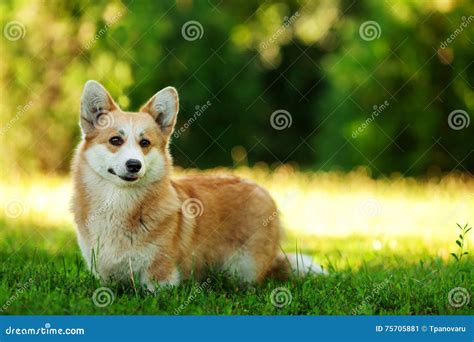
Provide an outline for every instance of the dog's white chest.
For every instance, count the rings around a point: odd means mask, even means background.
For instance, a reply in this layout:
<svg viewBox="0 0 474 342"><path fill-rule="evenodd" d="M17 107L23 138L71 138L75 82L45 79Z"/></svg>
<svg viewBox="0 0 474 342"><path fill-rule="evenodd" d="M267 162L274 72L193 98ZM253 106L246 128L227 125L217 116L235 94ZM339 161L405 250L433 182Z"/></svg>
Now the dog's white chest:
<svg viewBox="0 0 474 342"><path fill-rule="evenodd" d="M108 195L106 191L103 196L91 201L91 209L86 224L91 237L87 241L79 237L79 243L84 255L90 266L92 271L96 273L102 278L108 280L113 279L119 281L125 281L135 275L143 276L150 266L157 251L157 247L152 244L147 244L143 242L145 231L139 227L140 222L129 222L127 218L131 205L135 199L133 194L116 192Z"/></svg>

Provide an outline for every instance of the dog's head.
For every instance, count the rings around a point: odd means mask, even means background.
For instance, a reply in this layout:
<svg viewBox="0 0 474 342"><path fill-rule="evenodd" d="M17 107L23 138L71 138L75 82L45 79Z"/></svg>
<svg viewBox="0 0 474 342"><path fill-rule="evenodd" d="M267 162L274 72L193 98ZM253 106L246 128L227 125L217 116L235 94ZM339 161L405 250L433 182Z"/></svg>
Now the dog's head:
<svg viewBox="0 0 474 342"><path fill-rule="evenodd" d="M95 81L88 81L85 85L81 99L80 125L84 136L83 152L85 157L81 162L87 162L92 169L101 177L120 186L128 186L136 184L148 184L161 178L171 162L168 151L168 143L175 124L179 106L178 94L175 88L169 87L163 89L157 93L137 112L123 112L102 85Z"/></svg>

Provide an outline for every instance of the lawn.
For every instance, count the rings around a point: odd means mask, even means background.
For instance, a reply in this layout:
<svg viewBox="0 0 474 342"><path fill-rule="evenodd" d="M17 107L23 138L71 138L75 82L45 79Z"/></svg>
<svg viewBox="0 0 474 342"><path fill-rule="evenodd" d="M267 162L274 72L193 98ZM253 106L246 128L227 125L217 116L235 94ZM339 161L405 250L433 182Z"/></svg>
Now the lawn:
<svg viewBox="0 0 474 342"><path fill-rule="evenodd" d="M236 173L255 179L270 189L281 209L288 235L283 245L285 251L293 252L297 249L312 256L330 272L329 276L314 276L286 281L269 280L259 285L242 286L218 273L211 274L205 282L188 281L176 288L163 288L154 295L146 294L138 288L125 288L112 284L106 289L88 273L78 249L67 201L70 191L69 180L56 177L43 177L0 184L0 204L4 209L0 214L0 310L2 314L237 314L293 315L322 314L445 314L456 315L473 313L473 303L467 299L474 292L473 275L474 263L471 256L472 230L464 239L464 250L471 252L458 262L449 253L459 253L460 248L455 242L460 232L455 223L474 222L474 182L459 175L423 181L395 177L374 181L361 171L348 174L330 173L309 174L287 169L274 171L242 169Z"/></svg>

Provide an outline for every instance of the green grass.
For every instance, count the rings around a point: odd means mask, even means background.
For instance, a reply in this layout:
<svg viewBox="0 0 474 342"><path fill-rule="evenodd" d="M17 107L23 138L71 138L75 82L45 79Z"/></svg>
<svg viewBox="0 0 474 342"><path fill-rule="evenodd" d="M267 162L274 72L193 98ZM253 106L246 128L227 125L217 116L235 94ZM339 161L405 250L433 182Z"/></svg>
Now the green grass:
<svg viewBox="0 0 474 342"><path fill-rule="evenodd" d="M164 314L201 315L241 314L248 315L316 315L325 314L336 315L367 314L383 315L400 314L473 314L473 301L456 309L448 302L448 294L452 288L463 287L470 294L474 293L471 253L458 262L448 254L458 250L454 242L457 227L453 227L453 241L426 241L422 239L402 238L376 241L376 249L373 238L365 236L353 236L337 238L307 238L298 240L298 247L305 253L310 253L330 271L330 276L295 279L286 282L269 280L259 285L245 287L219 274L211 274L209 285L202 286L202 291L197 290L197 283L188 281L176 288L163 288L154 296L138 290L108 284L114 295L113 303L105 307L95 306L92 299L94 291L102 285L87 271L77 246L74 232L64 227L47 228L37 223L17 222L13 220L0 220L0 306L1 314L92 314L96 315L135 314ZM271 294L276 288L285 288L291 295L292 301L280 308L272 305ZM295 239L290 237L284 248L289 251L294 250Z"/></svg>

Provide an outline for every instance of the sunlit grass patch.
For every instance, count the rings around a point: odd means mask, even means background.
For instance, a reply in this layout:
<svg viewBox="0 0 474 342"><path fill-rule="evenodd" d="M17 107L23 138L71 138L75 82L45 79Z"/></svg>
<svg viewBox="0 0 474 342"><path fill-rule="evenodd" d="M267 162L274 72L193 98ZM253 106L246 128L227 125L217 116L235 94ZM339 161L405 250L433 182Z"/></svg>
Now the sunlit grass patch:
<svg viewBox="0 0 474 342"><path fill-rule="evenodd" d="M305 173L296 171L288 167L282 167L271 173L263 168L240 168L236 170L222 169L211 170L204 173L230 172L256 181L268 189L277 201L286 229L297 234L324 236L348 236L353 234L366 235L380 239L398 236L419 236L428 241L445 240L451 236L451 228L458 222L462 224L474 221L474 180L461 174L454 174L446 177L420 181L410 178L393 177L373 180L362 169L347 174L336 172ZM71 184L69 178L38 176L30 179L24 178L12 182L0 184L0 217L16 221L20 220L62 225L72 228L72 216L69 210L69 201L71 194ZM177 169L177 174L203 172L195 170L185 171Z"/></svg>
<svg viewBox="0 0 474 342"><path fill-rule="evenodd" d="M407 250L373 249L370 238L358 236L346 237L328 237L306 245L302 251L313 255L323 263L330 273L328 277L311 277L286 281L269 280L256 286L242 286L217 274L211 275L208 284L199 291L200 282L187 281L177 288L162 288L155 296L114 284L106 285L114 300L106 300L104 307L94 303L94 293L104 286L87 271L77 246L74 232L60 227L49 229L32 226L28 228L22 225L2 230L0 234L0 291L0 304L5 305L2 314L199 314L452 314L468 314L472 309L472 304L466 304L458 308L450 305L448 295L452 289L462 287L471 294L473 290L472 270L474 265L470 259L457 262L431 255L430 248L421 240L405 240L399 241ZM276 306L272 299L277 291L282 291L287 297L280 297L282 306ZM293 241L288 241L287 249L294 248Z"/></svg>
<svg viewBox="0 0 474 342"><path fill-rule="evenodd" d="M270 280L254 287L245 287L215 275L203 291L196 291L196 283L188 281L178 288L163 289L155 296L109 284L114 299L112 304L99 308L92 300L95 291L102 286L86 269L78 248L69 207L71 184L67 177L39 177L0 184L0 268L0 308L7 314L316 314L466 314L472 311L472 302L456 308L448 302L448 294L455 288L464 288L468 294L473 294L472 232L466 235L464 250L470 253L458 263L449 253L460 253L455 242L459 234L458 222L463 226L474 221L474 181L459 175L452 175L442 179L421 181L399 178L373 180L361 171L350 173L301 173L284 167L271 173L263 169L240 168L232 173L254 180L268 188L278 203L288 234L281 247L288 252L297 251L310 254L330 272L329 277L312 277L281 282ZM272 304L272 295L283 288L282 292L292 300L281 307Z"/></svg>

